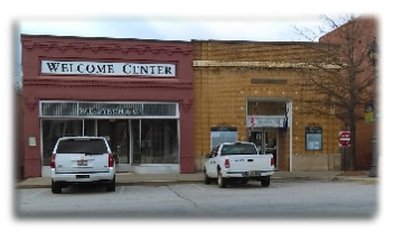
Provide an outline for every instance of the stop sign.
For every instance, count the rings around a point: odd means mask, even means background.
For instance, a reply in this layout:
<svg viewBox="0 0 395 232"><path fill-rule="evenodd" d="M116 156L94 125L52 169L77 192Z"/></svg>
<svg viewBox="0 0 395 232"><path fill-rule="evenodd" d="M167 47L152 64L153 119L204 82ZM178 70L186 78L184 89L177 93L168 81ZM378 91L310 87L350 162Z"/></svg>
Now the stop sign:
<svg viewBox="0 0 395 232"><path fill-rule="evenodd" d="M350 131L340 131L339 134L339 146L344 147L350 147L351 145L351 135Z"/></svg>

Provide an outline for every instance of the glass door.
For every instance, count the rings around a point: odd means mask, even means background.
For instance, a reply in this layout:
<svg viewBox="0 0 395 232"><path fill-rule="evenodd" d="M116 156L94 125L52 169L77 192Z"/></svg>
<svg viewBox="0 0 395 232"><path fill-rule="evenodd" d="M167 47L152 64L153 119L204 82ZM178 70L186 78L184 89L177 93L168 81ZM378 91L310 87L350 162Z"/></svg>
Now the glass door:
<svg viewBox="0 0 395 232"><path fill-rule="evenodd" d="M278 163L277 162L278 145L277 147L278 141L278 129L265 129L265 133L264 134L265 136L264 141L265 141L264 145L265 149L264 153L267 154L272 154L274 158L275 163L275 167L277 167Z"/></svg>
<svg viewBox="0 0 395 232"><path fill-rule="evenodd" d="M254 143L256 146L259 152L259 154L263 154L263 131L261 130L255 130L250 132L251 134L251 136L250 141Z"/></svg>
<svg viewBox="0 0 395 232"><path fill-rule="evenodd" d="M98 136L102 136L106 138L110 146L113 153L117 158L118 162L118 168L121 172L123 170L125 171L130 170L131 166L130 161L130 141L129 124L129 120L98 120Z"/></svg>

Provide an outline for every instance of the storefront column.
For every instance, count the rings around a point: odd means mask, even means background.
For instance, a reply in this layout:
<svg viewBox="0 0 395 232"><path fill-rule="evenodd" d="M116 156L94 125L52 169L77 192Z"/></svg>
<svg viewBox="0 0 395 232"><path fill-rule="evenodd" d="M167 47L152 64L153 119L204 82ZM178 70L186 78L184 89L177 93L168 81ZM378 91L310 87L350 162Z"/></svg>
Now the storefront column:
<svg viewBox="0 0 395 232"><path fill-rule="evenodd" d="M38 115L38 99L25 97L24 102L24 116L23 144L23 149L22 151L24 154L22 173L23 178L33 177L37 177L41 176L41 167L40 144L40 125Z"/></svg>
<svg viewBox="0 0 395 232"><path fill-rule="evenodd" d="M193 173L195 170L195 163L194 144L194 114L193 99L183 99L180 103L180 134L179 132L180 140L180 173Z"/></svg>

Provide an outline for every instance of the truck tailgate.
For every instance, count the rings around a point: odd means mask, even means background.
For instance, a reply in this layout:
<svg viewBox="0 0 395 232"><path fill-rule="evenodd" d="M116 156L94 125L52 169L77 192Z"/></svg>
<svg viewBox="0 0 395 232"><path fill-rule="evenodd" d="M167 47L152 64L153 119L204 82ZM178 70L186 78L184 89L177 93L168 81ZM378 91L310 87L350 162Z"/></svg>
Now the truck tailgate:
<svg viewBox="0 0 395 232"><path fill-rule="evenodd" d="M268 155L239 155L233 156L235 155L229 155L228 157L230 164L230 170L235 171L266 171L273 170L273 166L271 166L271 160L273 156L270 154Z"/></svg>
<svg viewBox="0 0 395 232"><path fill-rule="evenodd" d="M56 173L83 173L104 172L109 172L108 161L108 153L103 154L99 154L69 153L56 153Z"/></svg>

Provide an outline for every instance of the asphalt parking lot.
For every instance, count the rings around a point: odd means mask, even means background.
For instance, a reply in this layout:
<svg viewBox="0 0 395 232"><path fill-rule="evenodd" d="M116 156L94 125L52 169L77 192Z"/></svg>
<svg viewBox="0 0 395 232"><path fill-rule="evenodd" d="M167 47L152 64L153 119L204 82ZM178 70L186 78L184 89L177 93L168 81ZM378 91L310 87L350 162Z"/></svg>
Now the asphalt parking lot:
<svg viewBox="0 0 395 232"><path fill-rule="evenodd" d="M273 180L271 185L267 188L262 188L258 182L252 182L245 185L234 185L221 190L216 184L208 185L197 182L136 184L116 186L116 192L106 192L104 187L90 186L72 186L65 189L62 194L52 194L50 188L21 188L15 190L14 208L17 218L120 218L218 218L305 218L371 218L377 214L378 204L377 184L373 183L335 181L305 180L287 181L281 180Z"/></svg>

